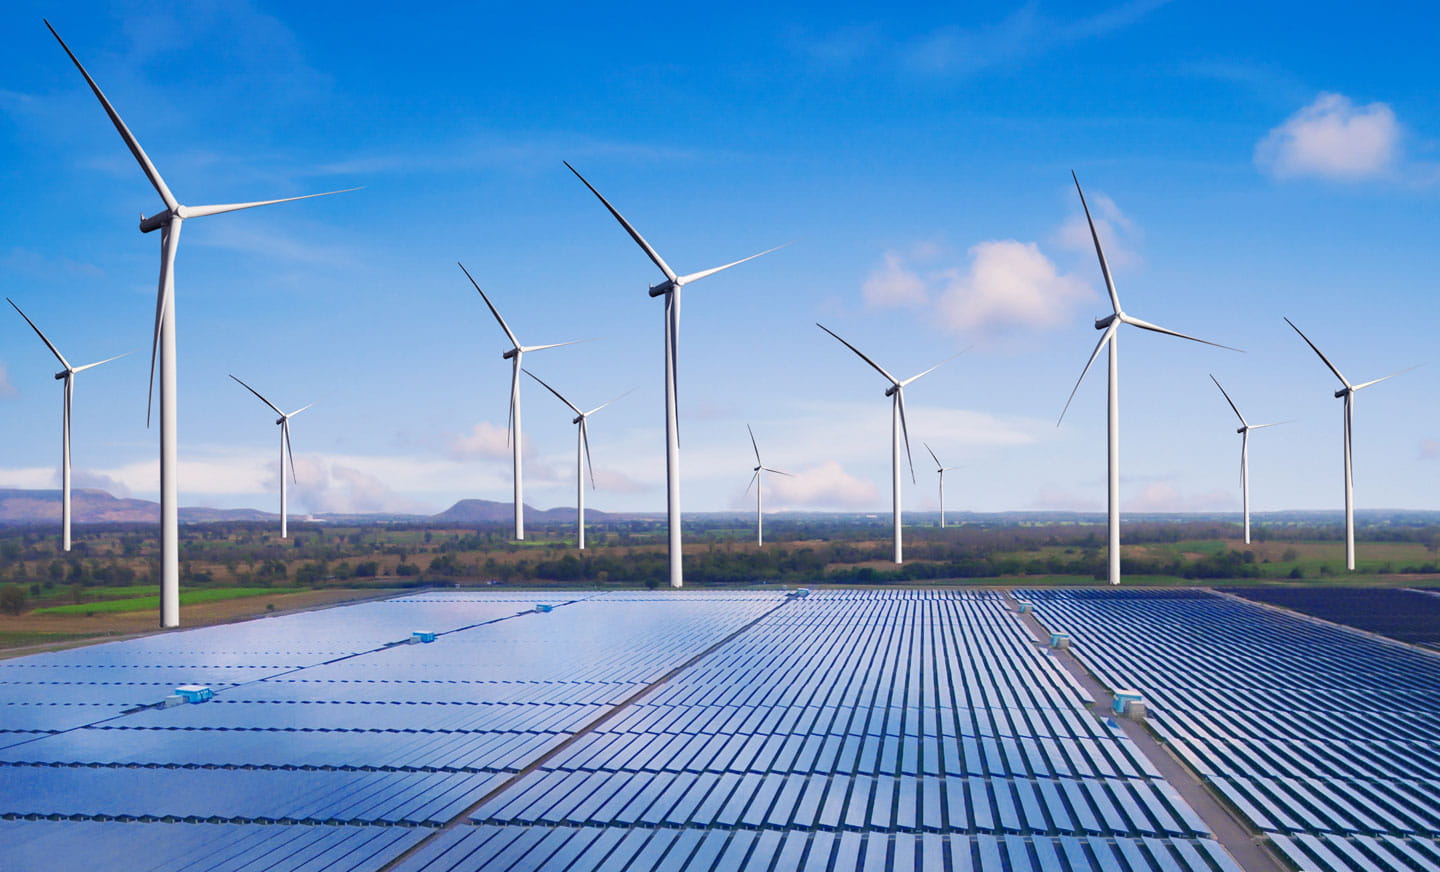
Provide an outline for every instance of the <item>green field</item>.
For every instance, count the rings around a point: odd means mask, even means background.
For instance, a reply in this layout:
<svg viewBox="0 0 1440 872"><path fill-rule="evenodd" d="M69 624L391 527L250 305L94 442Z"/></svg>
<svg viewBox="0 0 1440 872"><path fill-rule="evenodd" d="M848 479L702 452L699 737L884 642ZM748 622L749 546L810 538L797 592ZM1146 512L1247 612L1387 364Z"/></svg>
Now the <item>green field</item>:
<svg viewBox="0 0 1440 872"><path fill-rule="evenodd" d="M157 594L50 607L36 609L33 613L39 615L82 615L154 610L158 610L161 598ZM180 593L180 606L193 605L254 596L275 595L297 592L300 588L236 588L197 589Z"/></svg>

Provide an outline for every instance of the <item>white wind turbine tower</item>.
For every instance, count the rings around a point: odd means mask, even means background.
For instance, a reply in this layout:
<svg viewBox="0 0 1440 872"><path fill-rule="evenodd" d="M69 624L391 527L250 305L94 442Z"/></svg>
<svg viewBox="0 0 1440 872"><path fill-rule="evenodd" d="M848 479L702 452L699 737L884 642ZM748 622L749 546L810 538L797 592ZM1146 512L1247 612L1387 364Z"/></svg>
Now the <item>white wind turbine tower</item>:
<svg viewBox="0 0 1440 872"><path fill-rule="evenodd" d="M336 191L273 200L205 206L184 206L172 193L148 156L95 82L47 20L46 25L84 77L117 131L164 203L165 210L140 220L139 227L142 233L161 230L161 260L152 348L150 383L153 390L157 356L160 370L160 407L161 627L174 627L179 625L179 602L176 357L174 266L183 220L342 192Z"/></svg>
<svg viewBox="0 0 1440 872"><path fill-rule="evenodd" d="M582 340L535 346L522 346L488 297L462 264L457 263L480 295L512 344L512 348L502 353L502 359L512 360L512 377L507 428L507 436L512 448L514 531L515 540L524 540L523 467L520 392L519 376L522 370L522 360L524 353L548 349L573 344Z"/></svg>
<svg viewBox="0 0 1440 872"><path fill-rule="evenodd" d="M884 394L892 399L892 483L894 562L899 565L903 562L902 541L902 520L900 462L900 446L903 433L906 456L910 465L913 484L914 480L913 464L908 437L908 425L906 421L903 390L907 386L957 356L953 355L940 363L905 380L897 379L852 345L829 329L817 323L819 327L851 350L888 380L891 384Z"/></svg>
<svg viewBox="0 0 1440 872"><path fill-rule="evenodd" d="M1212 373L1211 377L1241 422L1241 427L1237 428L1236 432L1242 435L1241 472L1242 494L1244 525L1244 542L1249 545L1251 541L1250 526L1250 512L1248 466L1248 437L1251 430L1266 428L1289 422L1284 421L1258 425L1250 425L1239 411L1236 405Z"/></svg>
<svg viewBox="0 0 1440 872"><path fill-rule="evenodd" d="M667 515L670 582L672 588L681 588L683 584L681 518L679 487L679 443L676 378L681 291L683 286L777 250L779 246L721 266L682 276L677 274L620 213L582 176L566 162L567 166L602 203L665 276L665 280L649 289L650 297L665 296L665 344L664 350L665 370L667 498Z"/></svg>
<svg viewBox="0 0 1440 872"><path fill-rule="evenodd" d="M922 443L931 455L937 466L937 472L939 480L940 528L945 528L945 510L943 482L945 473L959 469L958 467L945 468L933 451L927 443Z"/></svg>
<svg viewBox="0 0 1440 872"><path fill-rule="evenodd" d="M257 397L279 416L275 423L281 428L280 459L279 479L280 483L280 503L281 535L282 539L288 538L287 486L284 476L285 462L288 455L293 479L298 483L293 456L289 428L289 420L314 405L309 404L288 414L284 412L252 387L231 374L230 377Z"/></svg>
<svg viewBox="0 0 1440 872"><path fill-rule="evenodd" d="M1353 386L1316 346L1286 317L1286 322L1295 330L1340 381L1344 386L1333 395L1344 400L1343 408L1345 521L1346 527L1346 557L1347 569L1353 571L1355 567L1352 449L1354 393L1360 390L1417 368L1413 366L1387 376Z"/></svg>
<svg viewBox="0 0 1440 872"><path fill-rule="evenodd" d="M1095 321L1095 329L1104 331L1056 422L1058 428L1080 384L1102 349L1108 344L1108 522L1109 544L1109 584L1120 584L1119 458L1118 365L1118 329L1124 324L1234 351L1239 350L1183 334L1136 318L1123 311L1100 241L1077 177L1071 172L1081 199L1113 310L1111 314Z"/></svg>
<svg viewBox="0 0 1440 872"><path fill-rule="evenodd" d="M753 470L753 475L749 485L747 485L747 494L750 486L754 486L757 494L756 500L757 522L757 546L763 546L763 473L770 472L791 477L791 474L777 469L767 467L763 465L753 431L747 423L747 431L749 432L757 463Z"/></svg>
<svg viewBox="0 0 1440 872"><path fill-rule="evenodd" d="M78 367L72 367L56 347L13 301L7 298L10 303L41 339L62 365L63 370L54 376L56 380L63 380L62 447L62 535L63 551L71 551L71 422L74 388L74 376L79 373L125 356L128 352L111 358Z"/></svg>
<svg viewBox="0 0 1440 872"><path fill-rule="evenodd" d="M596 487L588 440L588 418L607 406L628 395L629 391L588 411L582 411L552 387L528 370L523 371L548 390L575 413L572 423L577 425L577 548L581 550L585 548L584 510L585 506L583 484L585 471L588 466L593 489Z"/></svg>

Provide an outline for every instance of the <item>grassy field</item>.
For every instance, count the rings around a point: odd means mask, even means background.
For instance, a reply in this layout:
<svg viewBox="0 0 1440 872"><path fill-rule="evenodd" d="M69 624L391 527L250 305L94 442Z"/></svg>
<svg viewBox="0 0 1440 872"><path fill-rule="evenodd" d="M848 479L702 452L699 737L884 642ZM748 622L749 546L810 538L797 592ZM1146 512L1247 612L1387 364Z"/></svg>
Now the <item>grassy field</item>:
<svg viewBox="0 0 1440 872"><path fill-rule="evenodd" d="M152 587L154 594L131 596L123 598L41 608L33 611L37 615L92 615L138 611L158 611L160 603L158 587ZM180 601L182 606L216 602L240 598L291 593L296 592L297 588L217 588L181 592Z"/></svg>

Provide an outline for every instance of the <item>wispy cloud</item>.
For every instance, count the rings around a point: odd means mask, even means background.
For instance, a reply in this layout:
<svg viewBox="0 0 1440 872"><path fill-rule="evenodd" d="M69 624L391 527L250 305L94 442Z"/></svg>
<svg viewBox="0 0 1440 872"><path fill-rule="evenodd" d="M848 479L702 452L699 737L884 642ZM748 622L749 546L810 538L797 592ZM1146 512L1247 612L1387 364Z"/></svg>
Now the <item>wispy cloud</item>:
<svg viewBox="0 0 1440 872"><path fill-rule="evenodd" d="M1391 106L1380 102L1359 106L1346 96L1336 93L1322 93L1315 100L1268 133L1255 147L1255 160L1259 168L1281 179L1307 176L1344 181L1356 181L1393 175L1401 162L1402 129Z"/></svg>
<svg viewBox="0 0 1440 872"><path fill-rule="evenodd" d="M20 392L14 385L9 376L8 371L8 365L0 360L0 399L8 399L18 396Z"/></svg>
<svg viewBox="0 0 1440 872"><path fill-rule="evenodd" d="M797 51L815 68L844 71L863 66L886 68L910 77L946 80L964 79L987 70L1014 66L1077 42L1101 37L1129 27L1170 0L1133 0L1085 17L1064 19L1048 15L1035 3L1027 3L997 21L971 26L948 24L920 32L902 35L886 34L878 25L849 25L824 33L806 33L795 40Z"/></svg>

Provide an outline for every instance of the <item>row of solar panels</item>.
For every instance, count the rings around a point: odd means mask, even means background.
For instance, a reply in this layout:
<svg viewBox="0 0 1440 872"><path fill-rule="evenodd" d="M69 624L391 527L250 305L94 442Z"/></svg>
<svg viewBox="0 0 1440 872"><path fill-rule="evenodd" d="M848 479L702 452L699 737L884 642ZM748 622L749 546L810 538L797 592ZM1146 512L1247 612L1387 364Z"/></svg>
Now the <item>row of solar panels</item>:
<svg viewBox="0 0 1440 872"><path fill-rule="evenodd" d="M1214 842L1171 839L1125 839L967 835L753 831L718 829L653 829L466 826L430 841L398 867L399 872L446 872L483 869L487 872L521 872L543 868L547 872L626 872L630 870L664 869L668 872L972 872L1150 872L1241 872Z"/></svg>
<svg viewBox="0 0 1440 872"><path fill-rule="evenodd" d="M1176 792L1163 781L1112 779L1034 780L973 777L930 778L840 775L780 776L761 774L599 772L548 770L528 778L473 812L472 820L489 823L624 826L684 826L775 829L999 833L1204 836L1210 831Z"/></svg>
<svg viewBox="0 0 1440 872"><path fill-rule="evenodd" d="M1440 786L1433 777L1440 749L1433 727L1440 715L1440 659L1406 647L1212 594L1150 596L1134 592L1107 595L1090 592L1026 591L1045 625L1071 633L1075 654L1113 687L1135 687L1147 697L1151 725L1186 761L1300 868L1342 869L1437 869L1433 862L1382 858L1420 856L1440 833ZM1169 644L1143 644L1140 627L1163 635ZM1374 690L1335 691L1336 685Z"/></svg>

